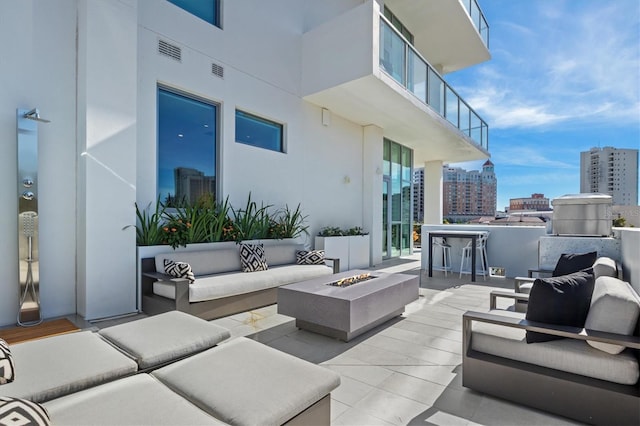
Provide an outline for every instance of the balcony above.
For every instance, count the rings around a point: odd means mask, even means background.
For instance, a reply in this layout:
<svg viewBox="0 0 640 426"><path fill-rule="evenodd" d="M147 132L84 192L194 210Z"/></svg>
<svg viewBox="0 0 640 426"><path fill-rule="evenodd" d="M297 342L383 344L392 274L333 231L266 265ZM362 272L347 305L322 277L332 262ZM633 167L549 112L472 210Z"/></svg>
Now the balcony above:
<svg viewBox="0 0 640 426"><path fill-rule="evenodd" d="M302 95L304 99L360 125L375 125L383 129L384 136L413 149L415 164L422 165L426 161L461 162L488 158L488 126L473 110L442 78L433 68L392 26L380 13L379 4L374 1L369 1L304 34L302 44Z"/></svg>
<svg viewBox="0 0 640 426"><path fill-rule="evenodd" d="M489 43L489 27L477 0L386 0L385 5L391 9L413 33L415 47L442 75L490 60Z"/></svg>

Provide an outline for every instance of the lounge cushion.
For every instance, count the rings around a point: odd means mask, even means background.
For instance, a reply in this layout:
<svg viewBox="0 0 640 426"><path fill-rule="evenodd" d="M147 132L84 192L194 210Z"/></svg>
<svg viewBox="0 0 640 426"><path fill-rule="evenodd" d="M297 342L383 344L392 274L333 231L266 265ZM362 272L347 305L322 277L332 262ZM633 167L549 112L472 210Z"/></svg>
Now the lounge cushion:
<svg viewBox="0 0 640 426"><path fill-rule="evenodd" d="M613 382L628 385L634 385L640 376L637 358L630 350L614 356L589 346L585 341L573 339L566 339L537 343L533 345L526 343L525 330L498 325L478 322L473 322L473 328L471 342L472 349L481 352L526 363ZM492 310L492 314L522 319L525 314L517 312L498 310Z"/></svg>
<svg viewBox="0 0 640 426"><path fill-rule="evenodd" d="M189 285L189 302L197 302L222 298L272 288L321 276L332 274L332 268L324 265L294 265L272 267L265 271L249 273L236 272L199 277L194 284ZM153 290L155 294L175 300L175 285L170 282L157 281L153 285Z"/></svg>
<svg viewBox="0 0 640 426"><path fill-rule="evenodd" d="M596 279L602 276L617 277L618 273L616 261L608 257L600 257L593 263L593 269L594 275Z"/></svg>
<svg viewBox="0 0 640 426"><path fill-rule="evenodd" d="M240 243L240 258L243 272L254 272L267 270L268 268L263 244L248 244Z"/></svg>
<svg viewBox="0 0 640 426"><path fill-rule="evenodd" d="M230 337L228 330L204 320L180 311L171 311L162 314L102 329L99 334L135 359L141 370L155 367L207 349Z"/></svg>
<svg viewBox="0 0 640 426"><path fill-rule="evenodd" d="M326 396L340 384L340 375L325 368L300 359L247 338L241 337L153 372L152 374L176 392L215 417L227 423L237 425L278 425L283 424Z"/></svg>
<svg viewBox="0 0 640 426"><path fill-rule="evenodd" d="M581 271L575 273L558 277L542 278L535 279L529 298L526 319L550 324L577 327L583 327L589 310L594 284L593 273ZM533 343L560 339L563 337L527 331L527 343Z"/></svg>
<svg viewBox="0 0 640 426"><path fill-rule="evenodd" d="M311 251L296 251L296 263L300 265L325 265L325 250L313 250Z"/></svg>
<svg viewBox="0 0 640 426"><path fill-rule="evenodd" d="M296 264L296 252L303 249L303 244L279 243L271 243L268 239L263 242L267 264L271 267L281 265L292 264Z"/></svg>
<svg viewBox="0 0 640 426"><path fill-rule="evenodd" d="M135 373L138 366L133 360L105 341L96 333L89 331L81 331L12 345L11 348L17 374L14 382L2 386L1 391L3 395L27 399L37 402L42 402L121 377Z"/></svg>
<svg viewBox="0 0 640 426"><path fill-rule="evenodd" d="M238 246L234 243L229 243L227 248L219 248L212 250L188 251L175 251L159 254L155 256L155 265L156 271L164 271L164 259L170 259L176 261L181 261L189 263L195 276L207 275L241 270L240 260Z"/></svg>
<svg viewBox="0 0 640 426"><path fill-rule="evenodd" d="M585 329L628 335L632 335L634 331L640 315L640 301L638 296L628 283L612 277L603 276L596 279L590 308L585 323ZM587 341L591 346L611 354L617 354L623 351L626 347L601 342Z"/></svg>
<svg viewBox="0 0 640 426"><path fill-rule="evenodd" d="M5 426L46 426L51 424L49 416L46 409L41 405L32 401L18 398L6 397L0 396L0 425Z"/></svg>
<svg viewBox="0 0 640 426"><path fill-rule="evenodd" d="M2 339L0 339L0 385L12 382L15 376L15 369L10 349L8 344Z"/></svg>
<svg viewBox="0 0 640 426"><path fill-rule="evenodd" d="M562 254L555 267L555 268L551 276L556 277L570 274L592 267L597 258L597 252L587 252L589 253L569 254Z"/></svg>
<svg viewBox="0 0 640 426"><path fill-rule="evenodd" d="M53 425L139 425L161 426L186 425L219 425L223 423L204 412L160 383L154 378L147 374L138 374L50 401L44 404L49 412Z"/></svg>

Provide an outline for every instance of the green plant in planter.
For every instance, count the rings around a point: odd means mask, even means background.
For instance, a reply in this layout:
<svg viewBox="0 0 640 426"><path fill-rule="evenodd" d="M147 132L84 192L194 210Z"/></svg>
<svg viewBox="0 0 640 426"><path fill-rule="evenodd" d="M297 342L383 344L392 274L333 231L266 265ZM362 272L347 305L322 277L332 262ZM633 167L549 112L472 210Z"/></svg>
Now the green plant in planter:
<svg viewBox="0 0 640 426"><path fill-rule="evenodd" d="M186 246L186 244L190 243L189 238L189 231L193 227L191 223L183 221L180 217L173 216L166 222L162 228L164 238L162 242L169 245L174 249L180 246Z"/></svg>
<svg viewBox="0 0 640 426"><path fill-rule="evenodd" d="M318 234L318 236L326 237L337 236L342 236L346 235L342 229L338 227L328 227L330 226L322 228Z"/></svg>
<svg viewBox="0 0 640 426"><path fill-rule="evenodd" d="M250 240L255 239L264 239L268 238L270 226L272 222L268 209L273 206L261 204L259 208L257 203L251 200L251 194L250 192L245 208L236 210L231 207L231 211L233 214L233 226L235 230L236 241Z"/></svg>
<svg viewBox="0 0 640 426"><path fill-rule="evenodd" d="M136 230L136 244L139 246L148 246L161 244L164 237L162 226L164 220L164 216L166 208L163 203L160 202L159 196L153 213L149 213L150 203L145 210L141 210L136 202L135 204L137 221ZM129 225L122 228L125 229L134 225Z"/></svg>
<svg viewBox="0 0 640 426"><path fill-rule="evenodd" d="M295 238L303 234L309 235L308 231L308 227L305 223L308 216L302 214L300 203L295 210L291 210L287 205L276 213L276 217L272 221L269 231L269 237L278 239L289 238Z"/></svg>
<svg viewBox="0 0 640 426"><path fill-rule="evenodd" d="M365 232L362 227L352 227L352 228L347 229L345 234L351 236L359 236L368 235L368 232Z"/></svg>

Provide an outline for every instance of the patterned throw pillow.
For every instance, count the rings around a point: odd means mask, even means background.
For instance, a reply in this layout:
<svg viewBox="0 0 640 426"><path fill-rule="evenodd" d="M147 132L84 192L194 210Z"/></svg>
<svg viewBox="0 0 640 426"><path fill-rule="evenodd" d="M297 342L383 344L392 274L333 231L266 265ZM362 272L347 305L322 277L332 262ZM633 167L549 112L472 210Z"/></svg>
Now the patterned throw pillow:
<svg viewBox="0 0 640 426"><path fill-rule="evenodd" d="M169 259L165 259L164 262L165 271L167 274L177 278L186 278L190 284L195 281L195 277L189 264L185 262L175 261Z"/></svg>
<svg viewBox="0 0 640 426"><path fill-rule="evenodd" d="M2 339L0 339L0 385L12 382L15 377L15 368L10 350L8 344Z"/></svg>
<svg viewBox="0 0 640 426"><path fill-rule="evenodd" d="M15 425L46 426L51 424L50 418L45 408L40 404L24 399L9 397L0 397L0 425Z"/></svg>
<svg viewBox="0 0 640 426"><path fill-rule="evenodd" d="M297 264L302 265L325 265L325 250L313 250L311 251L296 251L296 260Z"/></svg>
<svg viewBox="0 0 640 426"><path fill-rule="evenodd" d="M268 268L263 244L240 244L240 257L242 268L244 272L253 272L267 270Z"/></svg>

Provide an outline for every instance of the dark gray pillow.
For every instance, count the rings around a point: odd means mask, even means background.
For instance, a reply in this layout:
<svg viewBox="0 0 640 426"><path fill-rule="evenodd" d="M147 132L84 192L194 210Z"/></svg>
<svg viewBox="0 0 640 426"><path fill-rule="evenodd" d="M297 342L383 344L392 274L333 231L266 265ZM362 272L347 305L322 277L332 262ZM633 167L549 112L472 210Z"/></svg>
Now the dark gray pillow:
<svg viewBox="0 0 640 426"><path fill-rule="evenodd" d="M576 327L584 327L591 301L595 280L591 269L559 277L539 278L535 280L530 293L526 316L527 320L556 325ZM562 339L562 337L541 333L526 331L526 343L531 343Z"/></svg>
<svg viewBox="0 0 640 426"><path fill-rule="evenodd" d="M587 252L589 253L567 254L562 254L556 265L552 275L554 277L571 274L591 267L595 262L597 258L597 252Z"/></svg>

